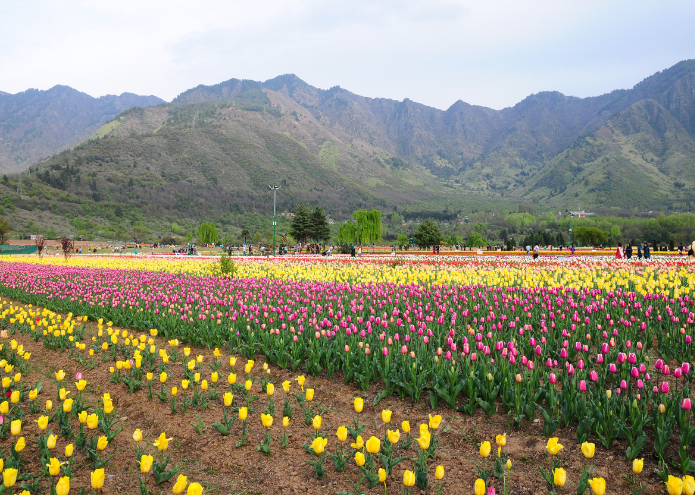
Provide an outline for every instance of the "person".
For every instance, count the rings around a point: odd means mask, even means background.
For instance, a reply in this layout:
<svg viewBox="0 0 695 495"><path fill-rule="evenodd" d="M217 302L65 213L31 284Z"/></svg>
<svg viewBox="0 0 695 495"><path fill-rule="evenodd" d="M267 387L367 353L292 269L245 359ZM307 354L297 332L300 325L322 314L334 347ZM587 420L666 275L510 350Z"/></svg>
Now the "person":
<svg viewBox="0 0 695 495"><path fill-rule="evenodd" d="M684 251L684 248L683 243L680 243L678 249L679 256L680 255L682 255Z"/></svg>
<svg viewBox="0 0 695 495"><path fill-rule="evenodd" d="M621 243L618 243L618 246L616 250L616 259L623 259L624 257L623 248Z"/></svg>
<svg viewBox="0 0 695 495"><path fill-rule="evenodd" d="M571 255L574 255L575 253L575 248L573 244L571 247Z"/></svg>
<svg viewBox="0 0 695 495"><path fill-rule="evenodd" d="M352 258L355 258L356 254L356 250L354 245L351 245L350 253Z"/></svg>
<svg viewBox="0 0 695 495"><path fill-rule="evenodd" d="M640 244L638 244L637 249L637 256L640 261L642 258L642 245Z"/></svg>
<svg viewBox="0 0 695 495"><path fill-rule="evenodd" d="M531 250L531 246L530 245L526 245L526 251L527 255L529 255Z"/></svg>
<svg viewBox="0 0 695 495"><path fill-rule="evenodd" d="M645 242L644 247L644 259L647 260L651 258L650 249L648 243Z"/></svg>
<svg viewBox="0 0 695 495"><path fill-rule="evenodd" d="M362 247L360 244L358 247L357 253L358 257L362 258Z"/></svg>
<svg viewBox="0 0 695 495"><path fill-rule="evenodd" d="M540 247L538 244L536 244L533 249L533 258L535 261L539 257Z"/></svg>
<svg viewBox="0 0 695 495"><path fill-rule="evenodd" d="M691 245L690 245L687 253L689 261L690 260L695 259L695 241L693 241Z"/></svg>
<svg viewBox="0 0 695 495"><path fill-rule="evenodd" d="M626 259L630 260L633 254L633 249L631 245L631 243L628 243L625 250L625 255Z"/></svg>

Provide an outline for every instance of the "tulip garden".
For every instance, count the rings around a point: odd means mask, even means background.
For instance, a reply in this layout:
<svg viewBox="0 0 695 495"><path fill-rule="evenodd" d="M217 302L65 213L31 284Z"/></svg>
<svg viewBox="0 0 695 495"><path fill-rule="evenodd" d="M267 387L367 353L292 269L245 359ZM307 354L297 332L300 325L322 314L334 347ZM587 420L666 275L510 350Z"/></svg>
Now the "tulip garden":
<svg viewBox="0 0 695 495"><path fill-rule="evenodd" d="M691 406L695 296L695 265L674 257L630 262L593 257L528 259L415 256L355 259L245 259L237 261L234 276L219 274L215 260L96 257L70 259L0 256L0 364L4 398L0 405L1 493L253 494L270 493L408 494L627 493L695 494L695 432Z"/></svg>

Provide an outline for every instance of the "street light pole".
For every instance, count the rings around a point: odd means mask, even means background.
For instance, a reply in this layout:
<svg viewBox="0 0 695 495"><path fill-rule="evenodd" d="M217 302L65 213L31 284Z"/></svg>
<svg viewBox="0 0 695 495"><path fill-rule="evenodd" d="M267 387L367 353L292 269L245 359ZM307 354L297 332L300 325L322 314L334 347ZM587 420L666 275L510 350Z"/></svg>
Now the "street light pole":
<svg viewBox="0 0 695 495"><path fill-rule="evenodd" d="M273 255L275 255L276 243L276 193L280 186L276 185L270 185L269 187L273 192Z"/></svg>

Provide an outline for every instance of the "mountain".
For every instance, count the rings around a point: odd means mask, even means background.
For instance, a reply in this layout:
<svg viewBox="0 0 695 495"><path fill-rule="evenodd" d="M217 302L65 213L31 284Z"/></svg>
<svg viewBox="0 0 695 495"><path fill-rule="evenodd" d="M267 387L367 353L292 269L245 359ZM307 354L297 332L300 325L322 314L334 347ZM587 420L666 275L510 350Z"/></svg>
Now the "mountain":
<svg viewBox="0 0 695 495"><path fill-rule="evenodd" d="M111 95L95 98L66 86L55 86L49 90L43 91L32 89L14 95L0 92L0 172L17 172L25 169L37 161L80 142L88 137L116 115L134 106L142 107L160 104L164 101L154 96L141 96L130 93L124 93L119 96Z"/></svg>
<svg viewBox="0 0 695 495"><path fill-rule="evenodd" d="M265 81L231 79L212 86L201 85L181 93L171 103L148 106L135 95L99 98L100 108L91 113L94 133L77 145L31 167L20 185L17 176L0 183L0 196L13 194L15 204L69 218L85 214L93 218L94 231L117 231L126 221L166 225L175 222L192 224L211 217L234 227L254 215L266 218L270 210L268 184L279 184L278 212L291 211L299 204L320 205L335 219L346 219L354 209L375 207L383 210L444 211L448 219L460 212L485 209L502 212L515 211L519 203L532 203L539 209L556 210L578 205L595 210L691 209L695 179L695 60L687 60L649 77L633 87L590 98L578 98L549 91L531 95L512 107L495 110L458 101L444 111L412 101L362 97L342 88L317 89L291 73ZM0 108L7 116L0 124L0 135L5 143L11 118L31 120L27 105L14 113L5 101L19 95L0 95ZM68 98L91 98L65 87L57 87ZM28 133L26 149L34 151L41 142ZM66 123L62 129L66 142L76 135ZM42 92L28 91L23 97L27 102L39 97ZM99 127L112 114L140 102ZM74 121L90 121L82 113Z"/></svg>

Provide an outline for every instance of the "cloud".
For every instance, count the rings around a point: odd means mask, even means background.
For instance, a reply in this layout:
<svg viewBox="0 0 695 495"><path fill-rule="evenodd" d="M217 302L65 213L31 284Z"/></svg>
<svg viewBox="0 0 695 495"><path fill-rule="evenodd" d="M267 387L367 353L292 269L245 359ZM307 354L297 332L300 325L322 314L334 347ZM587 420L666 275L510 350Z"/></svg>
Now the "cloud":
<svg viewBox="0 0 695 495"><path fill-rule="evenodd" d="M695 13L695 4L676 2L655 3L637 0L562 2L547 0L514 1L510 0L463 1L445 0L349 0L268 0L253 2L235 0L165 1L43 0L9 4L0 10L0 90L16 92L32 87L46 89L56 84L66 84L96 96L127 91L157 95L168 100L197 84L212 84L235 77L262 80L284 73L294 73L311 84L326 88L336 84L364 96L410 99L445 109L457 100L499 108L515 104L530 93L552 89L579 96L589 96L632 85L647 76L693 54L695 36L688 23Z"/></svg>

